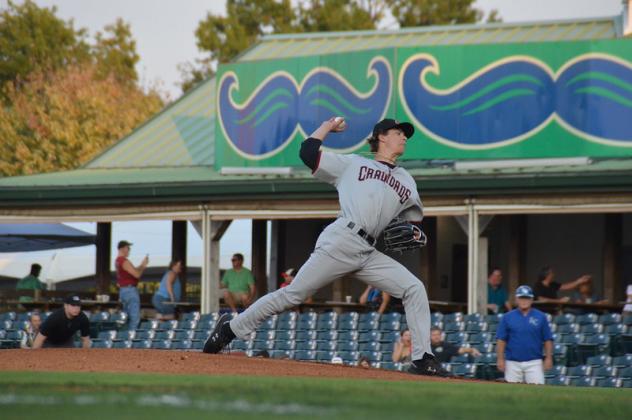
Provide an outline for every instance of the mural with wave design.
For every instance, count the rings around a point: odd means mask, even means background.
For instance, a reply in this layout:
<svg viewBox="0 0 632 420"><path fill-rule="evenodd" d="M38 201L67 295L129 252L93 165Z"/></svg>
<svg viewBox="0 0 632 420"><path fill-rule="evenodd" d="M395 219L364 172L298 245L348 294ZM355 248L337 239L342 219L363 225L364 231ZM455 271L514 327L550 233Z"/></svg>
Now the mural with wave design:
<svg viewBox="0 0 632 420"><path fill-rule="evenodd" d="M236 152L249 159L264 159L281 151L292 139L298 130L304 135L313 132L322 121L333 116L344 116L349 123L346 131L327 140L327 148L344 151L359 147L370 134L374 124L384 117L390 100L392 85L392 76L389 62L383 57L377 56L368 65L367 78L373 81L373 87L367 92L358 91L336 71L326 67L315 68L306 75L300 85L287 72L275 72L260 83L251 95L240 104L232 98L239 89L238 76L233 72L226 72L218 83L218 114L221 127L226 138Z"/></svg>
<svg viewBox="0 0 632 420"><path fill-rule="evenodd" d="M430 137L454 147L466 149L481 149L499 147L523 140L541 129L552 118L557 118L564 127L582 137L595 141L624 146L632 145L632 124L626 124L632 117L632 65L616 57L602 54L587 54L570 61L559 70L557 75L543 62L529 56L512 56L490 64L449 89L436 89L427 80L429 73L440 75L439 66L435 58L428 54L416 54L404 63L399 79L400 96L407 114Z"/></svg>

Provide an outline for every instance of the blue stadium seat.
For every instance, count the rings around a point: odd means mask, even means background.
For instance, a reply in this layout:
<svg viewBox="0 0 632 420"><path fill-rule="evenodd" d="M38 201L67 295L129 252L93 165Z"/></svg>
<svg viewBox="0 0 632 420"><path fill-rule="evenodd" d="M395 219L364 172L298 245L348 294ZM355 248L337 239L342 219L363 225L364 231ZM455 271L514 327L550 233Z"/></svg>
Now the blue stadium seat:
<svg viewBox="0 0 632 420"><path fill-rule="evenodd" d="M557 366L557 364L566 365L568 358L568 348L566 345L558 343L554 343L553 353L554 361L554 362Z"/></svg>
<svg viewBox="0 0 632 420"><path fill-rule="evenodd" d="M174 332L171 330L159 330L157 331L156 331L154 336L153 339L156 340L170 340L173 338Z"/></svg>
<svg viewBox="0 0 632 420"><path fill-rule="evenodd" d="M446 333L445 337L445 341L451 344L459 345L466 342L468 338L467 334L463 332L449 332L451 333Z"/></svg>
<svg viewBox="0 0 632 420"><path fill-rule="evenodd" d="M92 323L95 323L108 321L109 317L109 313L107 312L94 312L96 313L92 313L89 317L89 321Z"/></svg>
<svg viewBox="0 0 632 420"><path fill-rule="evenodd" d="M615 313L609 313L607 314L603 314L599 317L599 321L598 322L605 326L615 324L620 324L621 322L621 314Z"/></svg>
<svg viewBox="0 0 632 420"><path fill-rule="evenodd" d="M211 331L209 330L201 330L203 331L196 330L193 337L193 340L198 341L206 341L210 335Z"/></svg>
<svg viewBox="0 0 632 420"><path fill-rule="evenodd" d="M622 379L621 386L624 388L632 388L632 379Z"/></svg>
<svg viewBox="0 0 632 420"><path fill-rule="evenodd" d="M555 326L555 333L560 334L575 334L579 333L580 329L580 325L576 323L569 323L565 324L560 324Z"/></svg>
<svg viewBox="0 0 632 420"><path fill-rule="evenodd" d="M548 385L563 386L567 386L569 383L569 379L563 375L559 375L559 376L549 378L545 378L545 383Z"/></svg>
<svg viewBox="0 0 632 420"><path fill-rule="evenodd" d="M632 353L632 333L628 332L620 336L621 348L622 352L628 354L628 353Z"/></svg>
<svg viewBox="0 0 632 420"><path fill-rule="evenodd" d="M588 335L601 334L603 331L603 326L600 324L594 323L596 324L585 324L581 325L580 329L580 333L586 335L584 336Z"/></svg>
<svg viewBox="0 0 632 420"><path fill-rule="evenodd" d="M272 317L270 317L260 324L257 328L257 330L261 331L274 330L276 326L276 318Z"/></svg>
<svg viewBox="0 0 632 420"><path fill-rule="evenodd" d="M254 339L259 340L274 340L276 336L276 331L274 330L261 330L257 329L254 335Z"/></svg>
<svg viewBox="0 0 632 420"><path fill-rule="evenodd" d="M304 320L300 320L297 325L296 329L305 331L306 330L315 330L317 325L317 321L315 320L310 319L306 319Z"/></svg>
<svg viewBox="0 0 632 420"><path fill-rule="evenodd" d="M379 322L380 320L380 315L377 311L373 311L371 312L363 313L359 315L359 322L372 322L374 321Z"/></svg>
<svg viewBox="0 0 632 420"><path fill-rule="evenodd" d="M110 340L93 340L92 343L91 347L93 348L102 349L111 348L113 342Z"/></svg>
<svg viewBox="0 0 632 420"><path fill-rule="evenodd" d="M312 361L316 360L316 351L312 350L298 350L294 352L294 358L295 360L308 361Z"/></svg>
<svg viewBox="0 0 632 420"><path fill-rule="evenodd" d="M628 331L628 327L625 325L620 323L618 324L614 324L606 325L604 329L604 333L612 337L616 336L620 336L626 334Z"/></svg>
<svg viewBox="0 0 632 420"><path fill-rule="evenodd" d="M569 313L566 313L555 316L553 319L553 323L559 326L560 325L572 323L576 322L575 321L575 315Z"/></svg>
<svg viewBox="0 0 632 420"><path fill-rule="evenodd" d="M336 354L342 358L345 364L349 364L354 363L359 359L360 355L360 353L356 351L340 351Z"/></svg>
<svg viewBox="0 0 632 420"><path fill-rule="evenodd" d="M151 348L152 344L152 340L142 340L140 341L133 341L132 344L132 348L137 349L147 349Z"/></svg>
<svg viewBox="0 0 632 420"><path fill-rule="evenodd" d="M367 331L365 332L360 332L358 336L358 342L368 342L379 341L381 338L381 333L378 331Z"/></svg>
<svg viewBox="0 0 632 420"><path fill-rule="evenodd" d="M332 331L321 331L317 332L317 338L315 338L319 341L326 341L337 340L338 334L339 333L335 330L330 330Z"/></svg>
<svg viewBox="0 0 632 420"><path fill-rule="evenodd" d="M389 361L383 361L380 363L380 367L381 369L390 370L398 370L398 367L396 363Z"/></svg>
<svg viewBox="0 0 632 420"><path fill-rule="evenodd" d="M468 342L471 344L477 344L491 342L495 339L490 333L482 332L478 333L469 334L468 338Z"/></svg>
<svg viewBox="0 0 632 420"><path fill-rule="evenodd" d="M337 342L335 341L317 341L316 350L319 351L335 351L337 346Z"/></svg>
<svg viewBox="0 0 632 420"><path fill-rule="evenodd" d="M612 361L612 359L609 355L601 354L603 355L598 355L590 357L587 358L586 363L588 365L592 367L610 366Z"/></svg>
<svg viewBox="0 0 632 420"><path fill-rule="evenodd" d="M112 341L116 337L117 331L115 330L110 330L108 331L102 331L98 333L97 340L104 341Z"/></svg>
<svg viewBox="0 0 632 420"><path fill-rule="evenodd" d="M357 341L351 340L346 340L342 341L338 341L337 343L337 347L338 351L357 351L358 349L358 345Z"/></svg>
<svg viewBox="0 0 632 420"><path fill-rule="evenodd" d="M154 330L137 330L134 336L133 341L138 341L151 340L154 338L155 332Z"/></svg>
<svg viewBox="0 0 632 420"><path fill-rule="evenodd" d="M594 387L596 382L595 378L589 377L573 377L575 378L570 378L569 383L569 385L573 386L582 387Z"/></svg>
<svg viewBox="0 0 632 420"><path fill-rule="evenodd" d="M622 321L621 321L624 325L628 326L632 326L632 314L627 314L622 317Z"/></svg>
<svg viewBox="0 0 632 420"><path fill-rule="evenodd" d="M463 313L459 312L455 312L448 314L444 314L443 319L444 324L448 323L459 322L463 322L463 317L464 317Z"/></svg>
<svg viewBox="0 0 632 420"><path fill-rule="evenodd" d="M584 365L577 365L579 366L569 367L566 374L569 377L579 377L590 376L592 368L590 366Z"/></svg>
<svg viewBox="0 0 632 420"><path fill-rule="evenodd" d="M192 312L188 312L181 315L180 320L182 322L198 321L200 318L200 313L196 311Z"/></svg>
<svg viewBox="0 0 632 420"><path fill-rule="evenodd" d="M618 388L622 387L622 380L617 378L610 377L608 378L597 378L596 383L595 385L599 387Z"/></svg>
<svg viewBox="0 0 632 420"><path fill-rule="evenodd" d="M288 350L287 351L283 350L273 350L269 351L270 358L279 359L292 359L294 356L294 351Z"/></svg>
<svg viewBox="0 0 632 420"><path fill-rule="evenodd" d="M468 363L466 364L461 364L451 365L451 371L453 375L461 377L470 378L474 378L476 375L476 365Z"/></svg>
<svg viewBox="0 0 632 420"><path fill-rule="evenodd" d="M382 332L380 340L380 342L385 343L394 343L399 341L401 336L400 332L396 331L392 331L388 332L385 332L387 333Z"/></svg>
<svg viewBox="0 0 632 420"><path fill-rule="evenodd" d="M466 325L462 322L448 322L444 321L444 331L447 333L456 332L460 332L464 331Z"/></svg>
<svg viewBox="0 0 632 420"><path fill-rule="evenodd" d="M557 335L558 339L558 342L561 344L572 345L576 345L583 341L583 337L579 334L559 334Z"/></svg>
<svg viewBox="0 0 632 420"><path fill-rule="evenodd" d="M500 314L490 314L485 316L484 321L488 323L488 325L491 324L498 324L500 321L502 317L502 315Z"/></svg>
<svg viewBox="0 0 632 420"><path fill-rule="evenodd" d="M4 329L5 330L9 330L13 329L13 325L14 321L12 320L6 319L0 323L0 328Z"/></svg>
<svg viewBox="0 0 632 420"><path fill-rule="evenodd" d="M357 340L358 338L359 333L356 331L340 331L338 335L338 340Z"/></svg>
<svg viewBox="0 0 632 420"><path fill-rule="evenodd" d="M156 330L159 324L159 321L155 320L146 320L141 322L139 327L138 330Z"/></svg>
<svg viewBox="0 0 632 420"><path fill-rule="evenodd" d="M316 360L320 362L325 362L330 363L333 358L336 354L335 351L325 351L327 350L321 351L320 350L316 352Z"/></svg>
<svg viewBox="0 0 632 420"><path fill-rule="evenodd" d="M612 366L620 368L631 367L632 367L632 354L621 355L623 356L614 357L612 360Z"/></svg>
<svg viewBox="0 0 632 420"><path fill-rule="evenodd" d="M130 340L123 340L121 341L114 341L112 344L112 348L119 349L127 349L132 348L132 341Z"/></svg>
<svg viewBox="0 0 632 420"><path fill-rule="evenodd" d="M296 350L299 351L309 351L316 350L317 345L317 341L313 340L308 340L310 341L297 341L296 344Z"/></svg>
<svg viewBox="0 0 632 420"><path fill-rule="evenodd" d="M377 320L368 320L362 321L361 319L358 324L358 330L361 331L367 331L378 330L379 328L379 321Z"/></svg>
<svg viewBox="0 0 632 420"><path fill-rule="evenodd" d="M380 351L381 347L379 341L373 341L369 342L360 342L358 348L359 352L371 352Z"/></svg>
<svg viewBox="0 0 632 420"><path fill-rule="evenodd" d="M618 377L622 379L628 380L632 380L632 366L627 366L629 367L619 368L618 371Z"/></svg>
<svg viewBox="0 0 632 420"><path fill-rule="evenodd" d="M251 343L252 342L239 339L234 339L230 344L230 349L236 351L240 351L244 352L251 349Z"/></svg>
<svg viewBox="0 0 632 420"><path fill-rule="evenodd" d="M395 321L400 322L402 321L402 314L397 312L391 312L383 314L380 318L380 322L391 322Z"/></svg>
<svg viewBox="0 0 632 420"><path fill-rule="evenodd" d="M382 360L382 356L381 352L377 351L363 352L361 351L360 353L368 358L369 362L372 363L380 362Z"/></svg>
<svg viewBox="0 0 632 420"><path fill-rule="evenodd" d="M480 353L491 353L495 351L495 343L493 342L485 342L481 343L475 344L470 344L470 347L476 348Z"/></svg>
<svg viewBox="0 0 632 420"><path fill-rule="evenodd" d="M598 315L593 313L589 313L589 314L578 315L576 318L576 322L580 324L581 325L590 324L594 324L599 322L599 317Z"/></svg>
<svg viewBox="0 0 632 420"><path fill-rule="evenodd" d="M193 344L192 340L173 340L171 346L172 349L181 350L188 350L192 348Z"/></svg>
<svg viewBox="0 0 632 420"><path fill-rule="evenodd" d="M545 376L545 378L549 378L566 375L565 374L567 369L565 366L559 365L554 365L551 369L544 372Z"/></svg>
<svg viewBox="0 0 632 420"><path fill-rule="evenodd" d="M274 341L274 350L279 350L288 351L293 350L296 348L296 344L294 340L282 340L278 341Z"/></svg>
<svg viewBox="0 0 632 420"><path fill-rule="evenodd" d="M463 354L461 355L457 355L452 357L450 361L450 364L454 365L455 364L466 364L471 362L470 356L467 354Z"/></svg>
<svg viewBox="0 0 632 420"><path fill-rule="evenodd" d="M296 319L293 319L289 317L278 318L276 327L277 331L280 330L295 330L297 326L297 322Z"/></svg>
<svg viewBox="0 0 632 420"><path fill-rule="evenodd" d="M357 330L358 326L358 319L348 318L340 318L338 322L338 328L340 331L353 330Z"/></svg>
<svg viewBox="0 0 632 420"><path fill-rule="evenodd" d="M186 321L180 321L177 326L176 330L195 330L197 325L198 320L188 320Z"/></svg>
<svg viewBox="0 0 632 420"><path fill-rule="evenodd" d="M305 313L300 313L297 320L300 325L300 323L311 322L316 322L318 318L318 314L315 312L303 312Z"/></svg>
<svg viewBox="0 0 632 420"><path fill-rule="evenodd" d="M122 311L120 311L111 314L109 320L110 322L114 322L122 325L126 323L127 321L127 313Z"/></svg>
<svg viewBox="0 0 632 420"><path fill-rule="evenodd" d="M317 322L316 329L320 331L326 331L335 330L337 326L337 320L333 319L319 319Z"/></svg>
<svg viewBox="0 0 632 420"><path fill-rule="evenodd" d="M444 317L444 316L442 313L438 312L435 312L431 313L431 323L442 322Z"/></svg>
<svg viewBox="0 0 632 420"><path fill-rule="evenodd" d="M337 322L338 318L338 314L335 312L324 312L326 313L321 313L318 317L318 322L323 321L325 322L330 321Z"/></svg>
<svg viewBox="0 0 632 420"><path fill-rule="evenodd" d="M400 321L396 320L382 320L379 325L379 329L382 331L395 331L399 332L401 327L401 325Z"/></svg>
<svg viewBox="0 0 632 420"><path fill-rule="evenodd" d="M317 336L317 331L311 330L300 330L296 332L296 334L295 341L307 341L316 340Z"/></svg>
<svg viewBox="0 0 632 420"><path fill-rule="evenodd" d="M463 317L463 319L466 323L471 322L476 322L476 323L485 321L484 320L484 316L482 314L478 313L471 313L473 314L468 314Z"/></svg>
<svg viewBox="0 0 632 420"><path fill-rule="evenodd" d="M281 322L296 321L298 317L298 313L295 311L287 311L282 313L277 316L277 329L278 327L278 323Z"/></svg>
<svg viewBox="0 0 632 420"><path fill-rule="evenodd" d="M274 349L275 342L271 340L254 340L251 349L254 350L259 351L264 350L268 351Z"/></svg>
<svg viewBox="0 0 632 420"><path fill-rule="evenodd" d="M596 378L605 378L616 377L617 375L617 368L616 368L609 366L603 366L599 367L593 367L591 374L591 376L595 377Z"/></svg>
<svg viewBox="0 0 632 420"><path fill-rule="evenodd" d="M171 340L154 340L153 342L152 340L151 348L154 349L171 349Z"/></svg>
<svg viewBox="0 0 632 420"><path fill-rule="evenodd" d="M294 340L296 335L295 331L289 330L276 330L275 336L275 340Z"/></svg>
<svg viewBox="0 0 632 420"><path fill-rule="evenodd" d="M341 320L350 319L359 320L359 316L358 312L352 311L348 311L350 312L345 312L339 315L338 319L339 321Z"/></svg>
<svg viewBox="0 0 632 420"><path fill-rule="evenodd" d="M195 331L193 330L181 330L179 331L175 331L175 332L172 338L174 340L192 340L194 336Z"/></svg>

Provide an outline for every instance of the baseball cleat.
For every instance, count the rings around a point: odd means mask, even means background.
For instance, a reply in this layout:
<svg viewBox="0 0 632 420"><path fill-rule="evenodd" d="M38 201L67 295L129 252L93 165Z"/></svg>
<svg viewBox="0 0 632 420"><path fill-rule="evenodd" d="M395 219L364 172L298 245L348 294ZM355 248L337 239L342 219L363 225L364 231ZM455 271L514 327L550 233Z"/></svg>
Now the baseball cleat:
<svg viewBox="0 0 632 420"><path fill-rule="evenodd" d="M206 353L217 354L226 346L230 343L235 336L230 329L229 323L230 321L230 315L226 313L219 318L213 331L204 344L203 352Z"/></svg>
<svg viewBox="0 0 632 420"><path fill-rule="evenodd" d="M423 359L413 361L409 367L408 372L412 374L421 375L444 377L450 377L452 376L448 371L444 369L439 361L433 356L425 354Z"/></svg>

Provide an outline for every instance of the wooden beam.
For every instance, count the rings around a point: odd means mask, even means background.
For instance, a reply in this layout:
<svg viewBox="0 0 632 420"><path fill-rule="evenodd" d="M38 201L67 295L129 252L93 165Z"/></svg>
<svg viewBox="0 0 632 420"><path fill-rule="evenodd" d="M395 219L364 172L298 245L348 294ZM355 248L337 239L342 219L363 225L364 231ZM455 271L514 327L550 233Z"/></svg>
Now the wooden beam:
<svg viewBox="0 0 632 420"><path fill-rule="evenodd" d="M179 276L181 284L182 296L182 300L186 300L187 272L187 221L172 221L172 238L171 259L174 261L182 260L182 271Z"/></svg>
<svg viewBox="0 0 632 420"><path fill-rule="evenodd" d="M110 265L111 261L111 223L107 222L103 222L101 223L97 223L96 240L96 286L97 294L109 294L111 279Z"/></svg>
<svg viewBox="0 0 632 420"><path fill-rule="evenodd" d="M623 219L622 214L605 214L605 229L603 253L603 262L604 296L609 302L614 303L624 300L622 277L622 241Z"/></svg>
<svg viewBox="0 0 632 420"><path fill-rule="evenodd" d="M266 268L267 262L267 220L252 220L252 271L255 278L255 283L258 297L260 297L266 294L268 290L267 285L267 272Z"/></svg>

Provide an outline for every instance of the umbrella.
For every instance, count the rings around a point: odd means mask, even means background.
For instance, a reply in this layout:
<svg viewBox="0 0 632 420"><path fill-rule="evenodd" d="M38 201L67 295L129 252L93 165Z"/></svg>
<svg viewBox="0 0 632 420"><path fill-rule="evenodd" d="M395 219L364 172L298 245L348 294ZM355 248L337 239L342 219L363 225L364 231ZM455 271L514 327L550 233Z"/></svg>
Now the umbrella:
<svg viewBox="0 0 632 420"><path fill-rule="evenodd" d="M46 250L64 248L77 247L95 244L96 236L75 228L61 224L0 224L0 253L7 252L39 251Z"/></svg>

